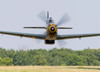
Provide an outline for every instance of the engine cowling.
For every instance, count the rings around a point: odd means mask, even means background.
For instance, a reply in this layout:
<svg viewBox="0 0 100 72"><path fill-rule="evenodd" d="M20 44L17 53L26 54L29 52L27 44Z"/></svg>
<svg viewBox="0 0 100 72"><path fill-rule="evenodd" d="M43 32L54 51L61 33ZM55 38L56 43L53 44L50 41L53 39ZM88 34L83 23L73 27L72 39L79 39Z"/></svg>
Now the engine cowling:
<svg viewBox="0 0 100 72"><path fill-rule="evenodd" d="M45 40L45 44L55 44L55 40Z"/></svg>

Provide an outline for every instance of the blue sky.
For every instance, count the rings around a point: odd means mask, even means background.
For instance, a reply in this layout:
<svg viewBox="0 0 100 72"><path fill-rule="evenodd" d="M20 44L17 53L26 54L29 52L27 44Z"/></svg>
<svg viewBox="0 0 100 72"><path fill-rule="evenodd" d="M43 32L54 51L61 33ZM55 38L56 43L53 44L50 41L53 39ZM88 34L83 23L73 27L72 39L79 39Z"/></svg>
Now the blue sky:
<svg viewBox="0 0 100 72"><path fill-rule="evenodd" d="M66 13L70 16L71 20L64 25L61 26L70 26L74 28L71 30L58 30L58 33L61 34L72 34L89 33L100 33L100 0L58 0L37 0L0 0L0 30L3 31L23 32L28 33L41 34L45 32L45 30L39 30L27 29L23 29L24 26L45 26L45 23L39 19L37 15L42 11L48 11L50 12L50 16L52 16L55 21L56 24L62 16L65 12ZM45 46L44 41L36 40L28 38L22 38L14 36L3 35L0 35L0 47L2 47L8 49L37 49L41 48L46 49L51 49L55 47L59 48L62 47L58 45L57 40L55 45L46 45ZM87 38L82 38L81 40L77 39L64 40L68 43L63 47L77 50L81 50L89 47L90 48L100 48L100 43L99 45L100 39L100 37L91 37Z"/></svg>

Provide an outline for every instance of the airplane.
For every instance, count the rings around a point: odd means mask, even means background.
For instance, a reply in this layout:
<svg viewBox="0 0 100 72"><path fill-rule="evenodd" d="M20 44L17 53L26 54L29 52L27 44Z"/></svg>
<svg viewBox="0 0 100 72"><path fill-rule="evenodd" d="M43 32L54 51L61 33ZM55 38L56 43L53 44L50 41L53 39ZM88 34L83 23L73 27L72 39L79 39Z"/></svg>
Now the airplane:
<svg viewBox="0 0 100 72"><path fill-rule="evenodd" d="M40 39L45 41L45 44L55 44L55 40L57 40L69 39L78 38L89 37L96 36L100 36L100 33L95 33L81 34L72 34L58 35L57 30L60 29L72 29L72 27L58 27L62 24L64 24L64 23L69 21L71 19L66 15L65 14L57 24L55 24L53 18L51 17L49 17L49 12L47 12L47 17L44 13L40 13L39 16L44 22L45 20L46 26L47 27L25 27L23 28L30 29L46 29L46 32L44 34L40 34L26 33L14 32L4 31L0 31L0 34L4 34L17 36L24 37L33 38Z"/></svg>

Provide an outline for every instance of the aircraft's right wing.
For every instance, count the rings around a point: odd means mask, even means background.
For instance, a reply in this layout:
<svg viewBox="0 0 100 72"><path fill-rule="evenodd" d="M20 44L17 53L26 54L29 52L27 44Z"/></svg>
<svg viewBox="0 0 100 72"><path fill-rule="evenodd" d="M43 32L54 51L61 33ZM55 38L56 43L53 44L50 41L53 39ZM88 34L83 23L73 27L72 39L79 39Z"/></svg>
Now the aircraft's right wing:
<svg viewBox="0 0 100 72"><path fill-rule="evenodd" d="M66 39L70 39L77 38L90 37L96 36L100 36L100 33L92 33L88 34L73 34L61 35L57 35L57 39L56 37L57 40Z"/></svg>
<svg viewBox="0 0 100 72"><path fill-rule="evenodd" d="M14 32L2 31L0 31L0 34L4 34L17 36L24 37L32 38L41 39L45 39L45 35L40 34L36 34L26 33Z"/></svg>

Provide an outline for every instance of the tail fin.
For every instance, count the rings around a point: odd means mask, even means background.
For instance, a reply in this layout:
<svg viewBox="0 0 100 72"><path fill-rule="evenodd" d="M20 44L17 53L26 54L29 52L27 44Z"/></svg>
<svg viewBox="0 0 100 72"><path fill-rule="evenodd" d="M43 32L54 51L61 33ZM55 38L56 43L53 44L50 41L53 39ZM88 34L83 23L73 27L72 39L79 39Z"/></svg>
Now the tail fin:
<svg viewBox="0 0 100 72"><path fill-rule="evenodd" d="M49 12L47 10L47 19L49 19Z"/></svg>

